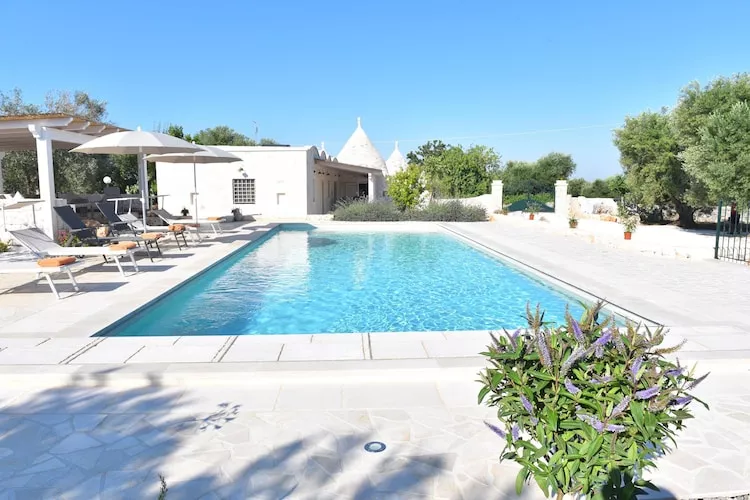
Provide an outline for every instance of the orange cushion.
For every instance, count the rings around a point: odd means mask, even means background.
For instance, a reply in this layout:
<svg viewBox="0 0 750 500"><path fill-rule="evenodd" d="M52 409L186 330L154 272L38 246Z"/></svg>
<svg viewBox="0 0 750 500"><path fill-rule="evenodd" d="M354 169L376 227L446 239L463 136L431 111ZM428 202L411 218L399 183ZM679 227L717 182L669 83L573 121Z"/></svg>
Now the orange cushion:
<svg viewBox="0 0 750 500"><path fill-rule="evenodd" d="M181 232L185 231L186 228L184 224L172 224L168 226L168 230L172 232Z"/></svg>
<svg viewBox="0 0 750 500"><path fill-rule="evenodd" d="M189 223L191 224L186 224L186 226L195 228L199 228L200 226L200 224L196 223Z"/></svg>
<svg viewBox="0 0 750 500"><path fill-rule="evenodd" d="M223 217L208 217L207 220L212 221L222 221L223 219Z"/></svg>
<svg viewBox="0 0 750 500"><path fill-rule="evenodd" d="M41 267L58 267L68 265L76 262L76 258L72 256L62 256L58 257L49 257L38 260L37 264Z"/></svg>
<svg viewBox="0 0 750 500"><path fill-rule="evenodd" d="M142 239L147 240L157 240L165 236L164 235L163 233L144 233L140 235Z"/></svg>
<svg viewBox="0 0 750 500"><path fill-rule="evenodd" d="M122 242L109 245L108 248L115 250L127 250L132 249L137 247L137 243L132 241L126 241Z"/></svg>

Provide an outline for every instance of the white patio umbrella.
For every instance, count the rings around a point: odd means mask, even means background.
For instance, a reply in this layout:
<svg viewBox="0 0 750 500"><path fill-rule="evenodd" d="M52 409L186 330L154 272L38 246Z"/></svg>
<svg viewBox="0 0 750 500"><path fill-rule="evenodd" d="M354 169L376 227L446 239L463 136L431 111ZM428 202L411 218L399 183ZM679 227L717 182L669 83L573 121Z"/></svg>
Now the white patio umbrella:
<svg viewBox="0 0 750 500"><path fill-rule="evenodd" d="M149 204L148 181L146 169L146 161L144 155L153 154L180 153L189 153L200 151L200 147L178 138L163 133L142 131L139 126L136 131L126 131L109 134L91 140L71 150L73 152L78 152L90 154L138 154L139 168L139 182L142 195L144 227L146 224L146 219Z"/></svg>
<svg viewBox="0 0 750 500"><path fill-rule="evenodd" d="M227 163L242 161L240 157L216 147L208 146L200 146L201 151L190 153L179 153L152 155L146 157L147 161L157 162L180 163L193 164L193 171L194 189L193 193L194 215L194 220L197 225L198 221L198 199L196 164Z"/></svg>

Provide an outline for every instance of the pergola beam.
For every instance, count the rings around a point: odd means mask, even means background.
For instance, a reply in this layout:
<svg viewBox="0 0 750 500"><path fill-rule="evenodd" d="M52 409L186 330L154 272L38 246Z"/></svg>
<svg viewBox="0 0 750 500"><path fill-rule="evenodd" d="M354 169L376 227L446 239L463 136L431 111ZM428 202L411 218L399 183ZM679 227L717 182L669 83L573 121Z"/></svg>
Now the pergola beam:
<svg viewBox="0 0 750 500"><path fill-rule="evenodd" d="M29 130L38 141L38 135L41 135L54 141L69 144L80 145L89 141L94 138L88 135L61 129L51 128L45 126L29 125Z"/></svg>
<svg viewBox="0 0 750 500"><path fill-rule="evenodd" d="M58 117L56 118L51 118L37 119L33 120L34 124L38 126L51 127L65 127L71 124L76 119L73 117ZM27 127L28 120L18 119L20 120L0 120L0 130L22 129Z"/></svg>

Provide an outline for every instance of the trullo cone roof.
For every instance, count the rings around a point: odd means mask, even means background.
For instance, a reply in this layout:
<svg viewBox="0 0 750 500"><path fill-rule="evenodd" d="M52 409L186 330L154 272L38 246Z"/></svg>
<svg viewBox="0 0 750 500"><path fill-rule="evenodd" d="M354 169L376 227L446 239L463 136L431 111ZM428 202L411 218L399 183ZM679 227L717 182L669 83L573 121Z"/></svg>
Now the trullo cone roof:
<svg viewBox="0 0 750 500"><path fill-rule="evenodd" d="M386 164L379 152L374 146L361 126L361 121L359 117L357 120L358 124L356 129L337 156L337 160L342 163L380 169L383 171L384 175L388 173Z"/></svg>
<svg viewBox="0 0 750 500"><path fill-rule="evenodd" d="M408 162L406 158L399 149L398 145L398 141L396 141L394 150L386 162L386 164L389 174L392 175L398 172L406 169Z"/></svg>

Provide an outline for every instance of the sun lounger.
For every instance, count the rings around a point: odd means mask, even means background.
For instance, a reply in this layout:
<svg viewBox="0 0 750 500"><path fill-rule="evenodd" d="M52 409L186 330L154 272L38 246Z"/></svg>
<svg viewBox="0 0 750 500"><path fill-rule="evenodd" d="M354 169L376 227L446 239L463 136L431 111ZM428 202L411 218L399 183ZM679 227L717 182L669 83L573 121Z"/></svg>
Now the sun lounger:
<svg viewBox="0 0 750 500"><path fill-rule="evenodd" d="M181 251L182 247L178 237L181 236L184 244L187 248L187 242L183 233L188 229L187 227L179 228L174 227L152 226L145 227L132 213L118 215L115 210L112 202L97 203L97 206L101 212L107 219L113 229L118 232L125 231L129 231L136 235L153 234L152 231L167 231L174 235L178 247Z"/></svg>
<svg viewBox="0 0 750 500"><path fill-rule="evenodd" d="M100 247L62 247L55 242L40 230L35 228L28 229L16 230L9 231L14 240L41 258L49 256L103 256L105 260L109 257L113 259L122 276L126 277L120 261L121 257L129 257L136 272L140 271L134 257L134 249L129 247L128 242L124 242L116 245ZM132 242L131 246L136 246Z"/></svg>
<svg viewBox="0 0 750 500"><path fill-rule="evenodd" d="M177 217L163 209L153 210L151 211L168 224L185 224L189 226L199 228L201 224L210 226L214 233L216 235L224 232L221 227L221 223L226 221L225 218L219 217L212 217L200 219L199 218L196 224L193 219L189 217Z"/></svg>
<svg viewBox="0 0 750 500"><path fill-rule="evenodd" d="M44 259L38 261L4 262L0 262L0 274L35 274L37 278L44 277L47 281L51 290L57 299L61 299L52 278L53 274L63 273L67 274L72 283L74 290L79 292L79 287L72 273L70 265L76 261L74 257L72 261L68 260Z"/></svg>
<svg viewBox="0 0 750 500"><path fill-rule="evenodd" d="M71 207L67 206L54 207L55 212L69 227L71 231L71 237L76 236L82 240L93 240L96 245L100 246L107 242L126 241L135 241L139 246L142 241L149 259L153 262L153 258L149 247L154 246L161 258L162 254L158 241L163 235L162 233L144 233L137 235L131 235L127 234L110 237L99 237L94 230L86 226Z"/></svg>

